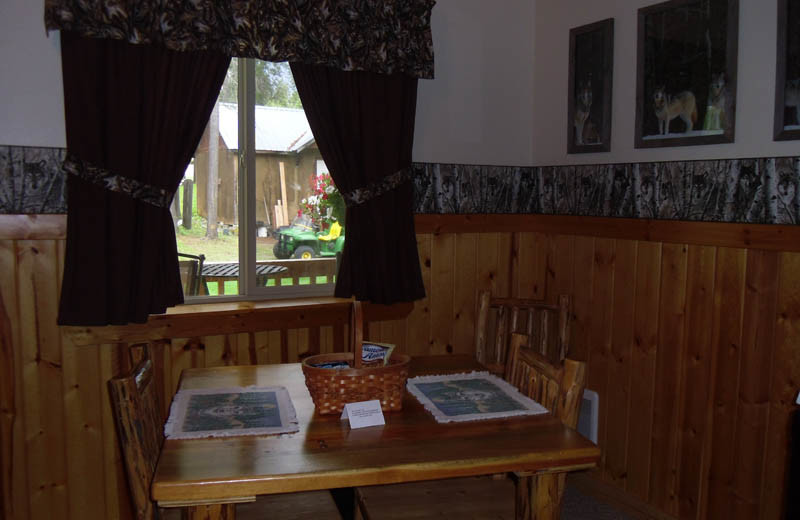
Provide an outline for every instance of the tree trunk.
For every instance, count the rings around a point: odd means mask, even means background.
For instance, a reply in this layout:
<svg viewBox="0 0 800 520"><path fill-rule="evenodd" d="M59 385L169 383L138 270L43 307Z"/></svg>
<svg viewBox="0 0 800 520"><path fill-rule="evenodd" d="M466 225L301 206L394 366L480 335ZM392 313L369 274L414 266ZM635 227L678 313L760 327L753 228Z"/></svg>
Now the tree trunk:
<svg viewBox="0 0 800 520"><path fill-rule="evenodd" d="M192 179L185 179L183 182L183 193L182 216L182 224L185 229L191 229L192 224L193 206L193 183Z"/></svg>
<svg viewBox="0 0 800 520"><path fill-rule="evenodd" d="M206 237L210 239L216 239L218 236L217 224L218 220L218 190L219 168L219 105L217 101L211 114L209 122L208 172L207 181L207 195L206 199L207 207L207 224Z"/></svg>

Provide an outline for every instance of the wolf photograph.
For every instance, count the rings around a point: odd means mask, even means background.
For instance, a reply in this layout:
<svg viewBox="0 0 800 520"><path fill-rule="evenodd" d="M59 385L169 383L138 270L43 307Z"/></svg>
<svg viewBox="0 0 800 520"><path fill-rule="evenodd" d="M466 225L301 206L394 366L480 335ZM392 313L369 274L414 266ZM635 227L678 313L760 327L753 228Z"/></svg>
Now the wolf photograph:
<svg viewBox="0 0 800 520"><path fill-rule="evenodd" d="M613 50L613 18L571 29L570 34L570 59L568 105L568 153L602 152L610 150L611 118L611 85Z"/></svg>
<svg viewBox="0 0 800 520"><path fill-rule="evenodd" d="M736 41L738 26L738 0L674 0L644 8L639 10L639 28L636 147L669 146L733 142L735 113Z"/></svg>
<svg viewBox="0 0 800 520"><path fill-rule="evenodd" d="M774 140L793 140L800 139L800 33L796 29L800 21L800 0L778 0L778 37L776 79L776 90L774 132Z"/></svg>

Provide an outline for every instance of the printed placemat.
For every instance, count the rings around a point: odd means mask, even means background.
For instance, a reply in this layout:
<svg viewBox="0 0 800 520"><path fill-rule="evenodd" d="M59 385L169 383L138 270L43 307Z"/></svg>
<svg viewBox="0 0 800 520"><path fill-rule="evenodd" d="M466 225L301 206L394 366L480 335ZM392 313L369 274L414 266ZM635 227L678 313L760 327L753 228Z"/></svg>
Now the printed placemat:
<svg viewBox="0 0 800 520"><path fill-rule="evenodd" d="M480 420L547 413L547 409L535 401L523 395L514 387L502 379L487 372L473 372L469 373L425 376L414 377L407 381L407 388L440 423Z"/></svg>
<svg viewBox="0 0 800 520"><path fill-rule="evenodd" d="M167 439L190 439L194 438L293 433L299 430L295 409L286 388L281 386L273 387L241 387L221 389L199 389L181 390L174 397L164 432Z"/></svg>

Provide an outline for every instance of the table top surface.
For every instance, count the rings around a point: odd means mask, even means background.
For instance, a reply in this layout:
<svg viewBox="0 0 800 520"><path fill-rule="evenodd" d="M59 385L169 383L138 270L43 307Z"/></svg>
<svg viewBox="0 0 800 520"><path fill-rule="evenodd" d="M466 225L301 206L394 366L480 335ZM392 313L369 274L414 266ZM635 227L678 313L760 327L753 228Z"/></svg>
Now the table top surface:
<svg viewBox="0 0 800 520"><path fill-rule="evenodd" d="M203 265L202 276L207 277L239 277L239 262L223 262L221 263L209 263ZM288 271L287 267L279 265L265 264L256 264L256 275L271 275L281 273Z"/></svg>
<svg viewBox="0 0 800 520"><path fill-rule="evenodd" d="M601 456L599 448L549 414L459 423L438 424L416 399L406 392L402 411L385 413L386 425L353 430L336 415L321 416L314 413L314 405L306 388L300 364L224 367L184 370L180 389L215 388L280 385L287 388L297 412L300 432L279 436L253 436L165 441L152 486L152 498L161 502L213 500L277 493L380 484L530 470L568 470L594 467ZM483 369L470 357L453 355L412 358L409 375L455 373Z"/></svg>

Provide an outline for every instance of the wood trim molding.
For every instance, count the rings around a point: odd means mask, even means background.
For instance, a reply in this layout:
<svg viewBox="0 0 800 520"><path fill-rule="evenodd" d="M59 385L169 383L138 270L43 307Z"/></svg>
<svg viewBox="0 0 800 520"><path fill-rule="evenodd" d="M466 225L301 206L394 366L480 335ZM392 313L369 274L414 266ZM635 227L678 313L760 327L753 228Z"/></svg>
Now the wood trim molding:
<svg viewBox="0 0 800 520"><path fill-rule="evenodd" d="M61 331L76 345L95 345L107 343L131 343L256 331L305 328L348 323L352 300L343 298L326 297L285 300L274 300L180 305L170 309L164 314L151 316L147 322L142 324L99 326L62 326ZM365 322L405 319L413 308L413 303L382 305L365 303L363 307Z"/></svg>
<svg viewBox="0 0 800 520"><path fill-rule="evenodd" d="M55 215L40 214L38 215L24 215L20 214L14 215L2 214L0 217L0 240L25 240L48 239L66 239L67 219L66 215L61 214Z"/></svg>
<svg viewBox="0 0 800 520"><path fill-rule="evenodd" d="M659 220L579 216L523 214L417 214L415 218L416 233L440 233L537 232L674 243L681 243L782 251L800 251L800 226ZM66 215L0 215L0 240L64 239L66 235Z"/></svg>
<svg viewBox="0 0 800 520"><path fill-rule="evenodd" d="M514 232L535 232L661 242L782 251L800 251L800 225L776 225L658 220L577 216L520 214L416 214L415 219L416 234Z"/></svg>

